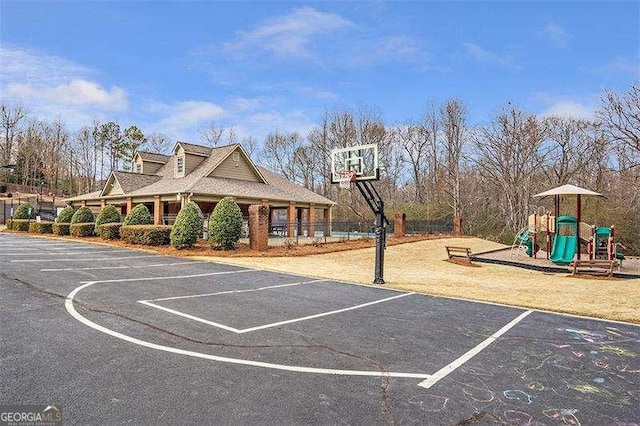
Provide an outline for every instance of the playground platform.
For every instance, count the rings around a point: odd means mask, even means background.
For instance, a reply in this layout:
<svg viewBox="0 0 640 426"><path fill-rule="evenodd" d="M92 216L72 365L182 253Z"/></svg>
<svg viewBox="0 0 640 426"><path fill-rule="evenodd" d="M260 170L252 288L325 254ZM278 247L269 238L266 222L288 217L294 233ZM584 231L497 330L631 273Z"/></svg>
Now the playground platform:
<svg viewBox="0 0 640 426"><path fill-rule="evenodd" d="M544 250L537 253L537 258L529 257L521 251L510 247L504 248L477 253L474 253L471 260L475 262L482 263L498 264L517 267L547 273L570 273L570 267L553 264L552 262L547 259L547 254ZM622 261L621 270L614 270L613 277L627 279L640 279L640 258L634 257L629 257Z"/></svg>

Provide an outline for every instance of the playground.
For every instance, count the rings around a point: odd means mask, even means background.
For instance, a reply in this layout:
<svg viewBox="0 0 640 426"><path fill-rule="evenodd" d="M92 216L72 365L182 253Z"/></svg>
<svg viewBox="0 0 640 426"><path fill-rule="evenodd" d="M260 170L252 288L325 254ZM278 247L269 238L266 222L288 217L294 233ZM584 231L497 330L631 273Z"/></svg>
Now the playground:
<svg viewBox="0 0 640 426"><path fill-rule="evenodd" d="M535 195L534 198L544 199L553 197L553 212L547 210L543 207L539 207L537 212L529 215L527 225L517 233L511 247L531 258L537 259L541 256L553 264L561 266L573 265L575 272L579 266L585 267L585 271L589 273L589 267L597 266L602 267L608 265L610 274L616 267L619 272L625 259L624 251L626 247L616 240L615 229L613 225L598 225L586 223L582 219L582 197L592 197L605 198L602 194L573 185L567 184ZM562 199L575 199L575 215L565 211L561 214Z"/></svg>

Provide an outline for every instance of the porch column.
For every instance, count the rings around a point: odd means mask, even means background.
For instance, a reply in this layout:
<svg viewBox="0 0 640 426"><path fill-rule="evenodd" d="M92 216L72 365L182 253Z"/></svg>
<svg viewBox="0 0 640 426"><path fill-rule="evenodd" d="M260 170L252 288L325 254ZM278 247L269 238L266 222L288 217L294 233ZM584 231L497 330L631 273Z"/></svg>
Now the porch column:
<svg viewBox="0 0 640 426"><path fill-rule="evenodd" d="M154 224L157 225L162 225L162 205L161 198L158 194L157 196L154 196Z"/></svg>
<svg viewBox="0 0 640 426"><path fill-rule="evenodd" d="M104 209L106 206L106 201L105 199L101 199L101 209Z"/></svg>
<svg viewBox="0 0 640 426"><path fill-rule="evenodd" d="M398 212L394 214L394 237L404 237L406 232L406 215L407 214Z"/></svg>
<svg viewBox="0 0 640 426"><path fill-rule="evenodd" d="M132 197L128 197L126 200L126 205L127 215L133 208L133 204Z"/></svg>
<svg viewBox="0 0 640 426"><path fill-rule="evenodd" d="M268 248L268 236L269 214L269 207L263 204L261 205L249 205L249 232L250 246L252 250L261 251L266 251Z"/></svg>
<svg viewBox="0 0 640 426"><path fill-rule="evenodd" d="M333 208L331 206L327 206L324 211L324 215L325 229L324 231L325 237L331 236L332 231L331 227L332 215L331 209Z"/></svg>
<svg viewBox="0 0 640 426"><path fill-rule="evenodd" d="M84 207L88 206L87 205L87 201L86 200L82 200L81 202L81 206Z"/></svg>
<svg viewBox="0 0 640 426"><path fill-rule="evenodd" d="M308 214L308 237L313 238L315 237L315 204L311 203L309 207Z"/></svg>
<svg viewBox="0 0 640 426"><path fill-rule="evenodd" d="M287 223L288 227L287 232L287 236L291 238L296 236L295 235L295 228L296 230L295 222L297 217L296 210L296 206L295 202L290 202L290 204L288 208L287 219Z"/></svg>

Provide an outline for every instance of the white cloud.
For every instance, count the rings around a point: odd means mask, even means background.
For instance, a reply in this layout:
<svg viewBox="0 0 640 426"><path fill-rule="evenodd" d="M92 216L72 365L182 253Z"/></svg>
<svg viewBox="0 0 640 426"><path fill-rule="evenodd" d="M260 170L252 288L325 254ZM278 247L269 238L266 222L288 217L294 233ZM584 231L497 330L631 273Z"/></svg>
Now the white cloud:
<svg viewBox="0 0 640 426"><path fill-rule="evenodd" d="M4 102L23 106L40 119L50 120L60 118L73 127L85 126L94 118L103 118L116 112L126 111L128 107L128 93L123 89L116 86L107 87L90 77L94 72L90 69L60 57L21 47L7 45L0 47L0 98Z"/></svg>
<svg viewBox="0 0 640 426"><path fill-rule="evenodd" d="M553 23L549 23L543 27L540 32L541 35L552 43L555 47L565 47L570 36L562 27L557 24Z"/></svg>
<svg viewBox="0 0 640 426"><path fill-rule="evenodd" d="M328 101L336 101L340 98L336 93L328 90L324 90L311 87L302 87L298 92L304 96L309 97L317 100Z"/></svg>
<svg viewBox="0 0 640 426"><path fill-rule="evenodd" d="M514 70L518 70L520 68L515 62L511 55L501 55L490 51L474 43L463 43L463 47L467 54L467 56L476 61L481 63L492 64L507 68Z"/></svg>
<svg viewBox="0 0 640 426"><path fill-rule="evenodd" d="M260 52L272 54L277 57L314 58L313 45L315 40L321 36L329 35L336 31L353 25L350 21L336 14L321 12L309 6L295 10L287 15L272 19L260 26L250 31L239 33L238 39L223 45L224 50L228 53L253 54Z"/></svg>
<svg viewBox="0 0 640 426"><path fill-rule="evenodd" d="M169 134L175 134L187 128L196 128L210 121L219 120L224 114L224 109L218 105L210 102L202 101L190 100L167 104L156 103L150 106L150 111L158 113L162 118L156 122L154 126Z"/></svg>
<svg viewBox="0 0 640 426"><path fill-rule="evenodd" d="M401 35L396 36L390 36L380 41L378 47L378 51L384 58L391 58L402 61L411 61L419 57L424 55L424 51L421 45L413 39L409 37Z"/></svg>
<svg viewBox="0 0 640 426"><path fill-rule="evenodd" d="M544 111L540 113L540 116L545 117L555 116L578 119L589 120L593 120L595 117L595 108L573 100L559 100L550 104Z"/></svg>
<svg viewBox="0 0 640 426"><path fill-rule="evenodd" d="M82 79L76 79L67 83L49 87L31 83L10 83L3 88L3 93L8 97L12 99L17 99L30 105L36 102L47 102L51 104L57 104L62 107L89 107L94 106L102 108L105 110L120 111L125 110L128 105L126 92L122 89L115 86L108 90L104 88L95 82Z"/></svg>
<svg viewBox="0 0 640 426"><path fill-rule="evenodd" d="M606 67L610 70L618 72L627 73L640 77L640 63L637 59L633 61L627 58L621 57L617 57Z"/></svg>

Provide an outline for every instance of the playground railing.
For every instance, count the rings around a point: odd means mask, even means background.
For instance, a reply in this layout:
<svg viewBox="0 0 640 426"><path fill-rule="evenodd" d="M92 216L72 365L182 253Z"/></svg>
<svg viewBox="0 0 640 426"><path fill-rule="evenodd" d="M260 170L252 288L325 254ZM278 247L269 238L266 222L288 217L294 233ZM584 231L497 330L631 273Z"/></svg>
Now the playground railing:
<svg viewBox="0 0 640 426"><path fill-rule="evenodd" d="M579 236L581 240L586 241L590 241L592 236L592 225L588 224L584 222L580 222L579 225Z"/></svg>

